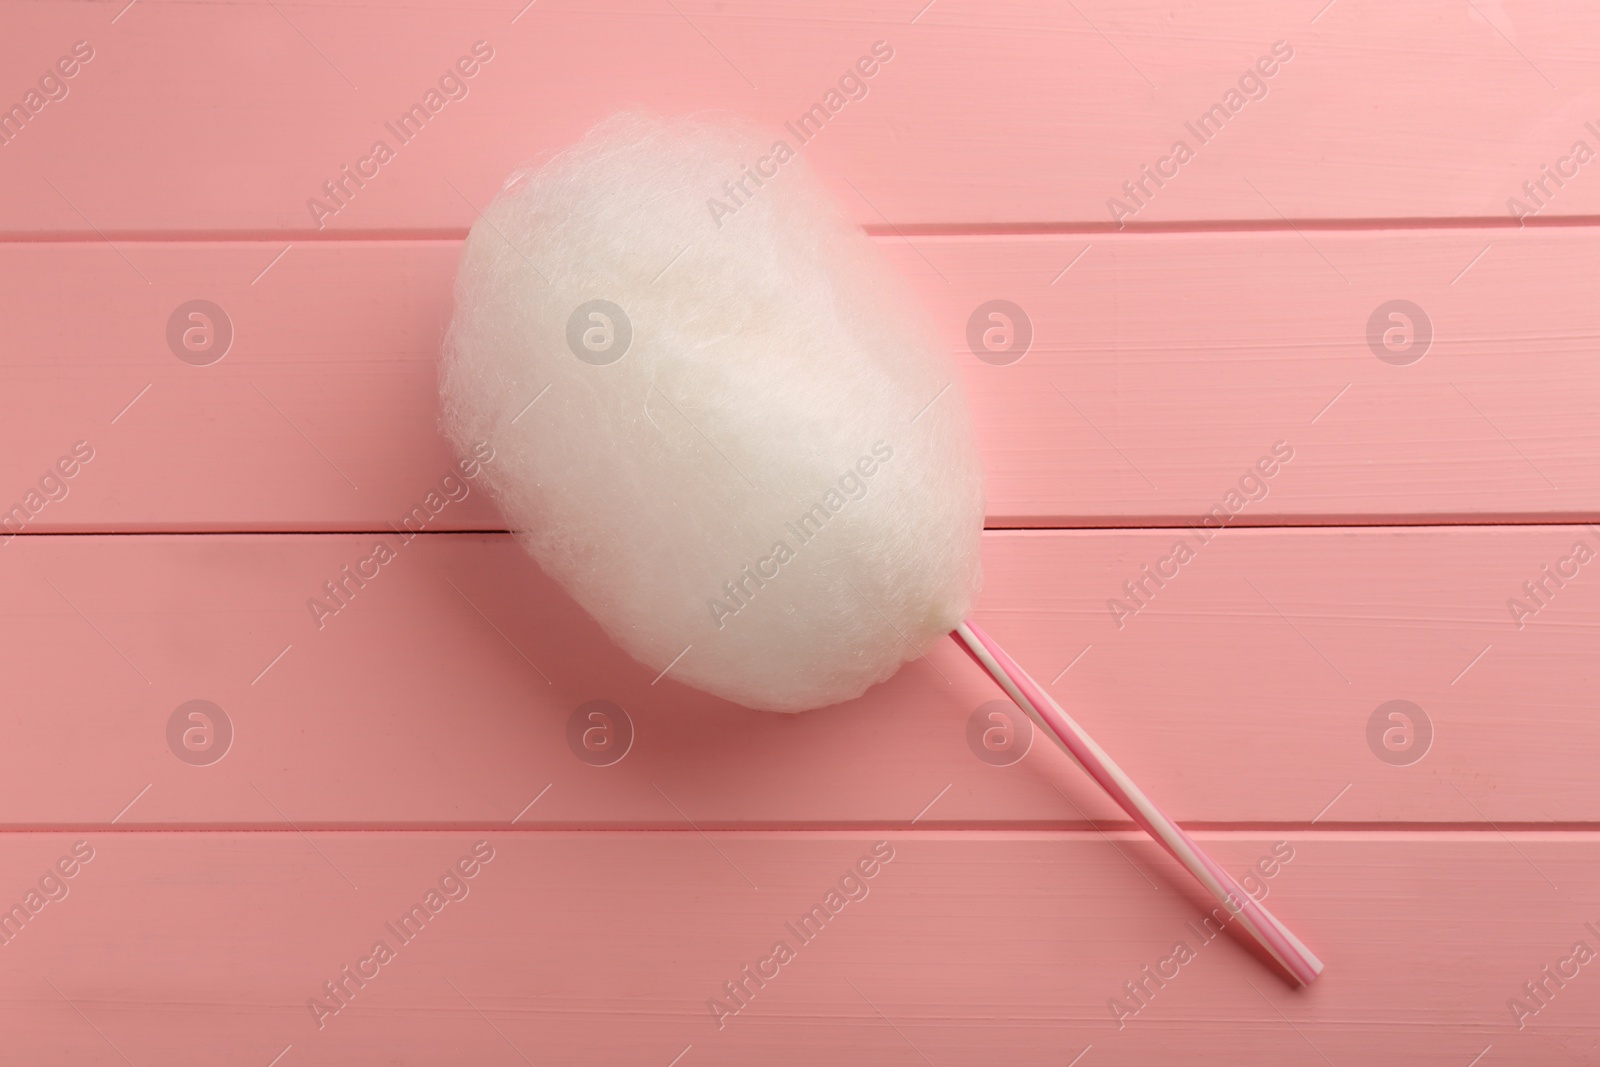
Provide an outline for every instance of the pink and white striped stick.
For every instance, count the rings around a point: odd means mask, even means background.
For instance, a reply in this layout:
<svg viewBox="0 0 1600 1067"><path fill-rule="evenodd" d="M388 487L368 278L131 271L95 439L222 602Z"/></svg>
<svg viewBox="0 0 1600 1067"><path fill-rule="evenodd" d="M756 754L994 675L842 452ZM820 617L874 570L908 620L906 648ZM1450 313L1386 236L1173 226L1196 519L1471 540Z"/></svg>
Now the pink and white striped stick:
<svg viewBox="0 0 1600 1067"><path fill-rule="evenodd" d="M996 680L1014 702L1047 732L1147 832L1170 852L1261 944L1301 984L1310 984L1324 968L1320 960L1266 908L1256 902L1225 870L1200 849L1187 833L1156 806L1062 708L975 623L968 619L950 635Z"/></svg>

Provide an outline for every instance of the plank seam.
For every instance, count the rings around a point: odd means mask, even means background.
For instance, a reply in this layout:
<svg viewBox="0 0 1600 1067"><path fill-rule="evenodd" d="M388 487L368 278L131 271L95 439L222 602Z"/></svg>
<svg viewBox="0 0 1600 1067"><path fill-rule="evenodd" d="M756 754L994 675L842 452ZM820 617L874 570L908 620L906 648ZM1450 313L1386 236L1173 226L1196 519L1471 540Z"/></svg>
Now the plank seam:
<svg viewBox="0 0 1600 1067"><path fill-rule="evenodd" d="M1587 229L1600 227L1600 214L1523 218L1492 216L1435 217L1191 220L1139 223L1022 221L1006 223L985 222L905 223L894 226L867 224L859 228L870 237L890 239L918 237L981 238L1024 236L1164 235L1169 234L1341 232L1385 232L1397 230L1464 230ZM291 241L308 243L463 242L468 234L467 227L335 231L291 229L265 230L107 230L100 233L72 231L0 231L0 244L20 245L130 243L258 243Z"/></svg>

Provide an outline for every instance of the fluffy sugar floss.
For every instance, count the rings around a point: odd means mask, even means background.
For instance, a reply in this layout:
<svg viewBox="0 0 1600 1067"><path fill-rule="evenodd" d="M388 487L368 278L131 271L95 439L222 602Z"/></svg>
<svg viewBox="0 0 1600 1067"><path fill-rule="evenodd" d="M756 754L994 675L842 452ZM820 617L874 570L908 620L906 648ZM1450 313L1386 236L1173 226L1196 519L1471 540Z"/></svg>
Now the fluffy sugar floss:
<svg viewBox="0 0 1600 1067"><path fill-rule="evenodd" d="M703 116L675 120L624 113L541 165L515 173L472 227L461 258L441 380L445 430L462 454L486 440L496 451L482 475L519 540L619 646L653 672L752 708L790 712L842 702L887 679L965 619L979 590L983 487L969 411L953 359L897 274L787 144L738 119Z"/></svg>

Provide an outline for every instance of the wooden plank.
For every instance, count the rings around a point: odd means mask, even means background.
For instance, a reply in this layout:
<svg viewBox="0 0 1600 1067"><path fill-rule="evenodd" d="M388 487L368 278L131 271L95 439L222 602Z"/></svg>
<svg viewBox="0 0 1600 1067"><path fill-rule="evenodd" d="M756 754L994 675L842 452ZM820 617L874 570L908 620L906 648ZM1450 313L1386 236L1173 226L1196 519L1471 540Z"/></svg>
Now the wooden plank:
<svg viewBox="0 0 1600 1067"><path fill-rule="evenodd" d="M1576 140L1600 148L1600 15L1583 5L1392 3L1358 0L1292 10L1261 0L1210 10L1175 10L1154 0L1061 4L1024 0L998 4L808 1L776 11L758 0L453 3L345 3L73 5L9 2L3 59L14 104L82 40L94 55L11 135L0 180L0 232L16 235L281 234L462 232L505 175L525 159L559 148L613 110L643 104L669 113L721 108L756 116L776 132L820 104L880 39L894 57L844 96L813 143L791 137L865 225L1165 225L1226 219L1280 226L1284 219L1486 218L1510 224L1525 182L1544 182L1536 221L1600 215L1600 182L1571 157ZM405 141L388 129L481 41L494 54ZM381 139L394 153L328 218L307 207ZM1113 197L1138 210L1130 218L1113 210ZM1214 106L1224 120L1199 128ZM1143 168L1168 172L1158 187ZM1179 140L1193 157L1175 162Z"/></svg>
<svg viewBox="0 0 1600 1067"><path fill-rule="evenodd" d="M1593 363L1600 313L1588 292L1593 231L1538 229L1488 241L1481 230L1315 233L1312 246L1293 233L882 239L886 251L918 288L966 378L988 472L991 526L1185 525L1219 505L1264 456L1278 471L1238 504L1232 523L1582 521L1600 519L1600 377ZM458 244L408 241L305 244L148 242L112 249L84 243L0 246L0 309L9 333L0 373L0 507L15 508L76 441L88 441L96 457L54 502L40 493L24 531L381 529L410 512L454 464L437 430L436 364ZM966 340L977 309L996 298L1014 302L1032 325L1032 346L1014 363L985 362ZM1368 320L1395 298L1419 304L1433 336L1423 357L1406 365L1384 361L1368 343ZM167 331L194 299L218 304L233 338L224 356L206 366L180 360ZM433 516L429 529L497 529L502 522L480 492ZM1294 457L1280 468L1270 456L1279 441Z"/></svg>
<svg viewBox="0 0 1600 1067"><path fill-rule="evenodd" d="M546 826L1066 826L1121 816L1043 737L1012 765L979 754L997 690L949 641L855 703L795 716L755 713L700 694L631 662L503 535L386 536L397 556L358 586L343 570L373 556L374 535L51 536L18 538L0 549L0 673L14 708L0 760L0 810L8 827L124 825L389 828L521 821ZM1207 542L1173 531L996 532L987 536L981 621L1177 819L1204 825L1287 823L1568 825L1600 819L1591 763L1597 725L1593 650L1600 619L1600 529L1529 527L1225 530ZM182 709L192 700L213 702L207 720ZM1577 572L1557 587L1544 568ZM1189 539L1189 561L1176 563L1179 536ZM1545 583L1537 604L1523 583ZM342 606L324 589L343 582Z"/></svg>
<svg viewBox="0 0 1600 1067"><path fill-rule="evenodd" d="M7 944L0 1002L11 1054L21 1062L313 1064L582 1062L588 1064L889 1063L1152 1064L1183 1047L1185 1063L1393 1063L1461 1067L1489 1047L1499 1063L1582 1063L1593 1057L1598 991L1588 965L1571 962L1575 941L1594 949L1600 844L1593 833L1236 833L1203 835L1227 866L1242 871L1279 854L1264 898L1328 961L1325 975L1309 990L1289 990L1226 932L1203 940L1204 906L1184 893L1171 864L1134 837L1110 841L1088 834L906 832L652 833L517 832L503 827L446 833L175 833L7 834L0 837L9 903L81 840L95 855ZM404 943L389 928L481 840L493 855ZM722 1026L707 1004L782 941L793 952ZM865 857L875 869L808 942L788 931ZM308 1003L382 941L391 954L320 1023ZM1546 1001L1520 1020L1507 1003L1545 980ZM1149 998L1133 1002L1123 984L1141 982ZM1542 978L1566 960L1567 980ZM1114 1014L1114 996L1139 1011Z"/></svg>
<svg viewBox="0 0 1600 1067"><path fill-rule="evenodd" d="M1600 13L1528 3L1233 5L1226 11L1132 2L617 0L59 4L0 1L0 266L0 669L8 710L0 761L0 1024L11 1063L913 1064L1398 1063L1460 1067L1600 1061L1591 948L1600 944L1595 637L1600 627L1600 398L1592 276L1600 208ZM1034 738L952 644L852 704L789 718L730 707L629 662L522 554L438 438L434 374L460 238L508 170L557 149L619 106L738 110L785 131L880 40L878 70L800 152L922 295L970 391L991 488L981 620L1177 818L1328 961L1314 988L1290 990L1243 940L1200 932L1209 901L1043 738ZM454 98L403 144L390 125L472 52ZM1271 77L1210 136L1191 126L1274 49ZM1027 352L974 349L992 300L1026 319ZM742 1003L728 988L781 937L797 951ZM363 185L326 190L381 137L398 148ZM1397 301L1428 343L1384 348ZM1196 149L1163 184L1144 176L1181 137ZM363 980L345 977L381 937L394 955ZM790 927L816 905L837 910L814 939ZM352 578L382 539L397 558Z"/></svg>

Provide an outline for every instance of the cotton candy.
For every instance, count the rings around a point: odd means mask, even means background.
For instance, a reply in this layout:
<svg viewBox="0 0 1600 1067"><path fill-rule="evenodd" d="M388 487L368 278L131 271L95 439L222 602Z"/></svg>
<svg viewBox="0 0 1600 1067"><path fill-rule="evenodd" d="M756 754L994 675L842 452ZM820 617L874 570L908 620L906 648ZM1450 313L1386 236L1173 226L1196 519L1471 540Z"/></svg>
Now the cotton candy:
<svg viewBox="0 0 1600 1067"><path fill-rule="evenodd" d="M846 701L887 678L966 618L980 585L979 540L984 515L981 465L955 364L892 269L807 170L801 147L728 118L662 119L629 113L608 120L540 167L515 173L473 226L462 253L440 375L444 429L462 455L486 440L496 453L481 475L522 544L620 646L652 672L752 708L790 712Z"/></svg>

